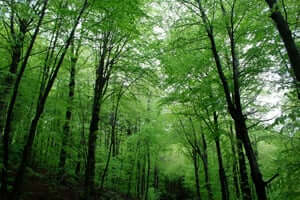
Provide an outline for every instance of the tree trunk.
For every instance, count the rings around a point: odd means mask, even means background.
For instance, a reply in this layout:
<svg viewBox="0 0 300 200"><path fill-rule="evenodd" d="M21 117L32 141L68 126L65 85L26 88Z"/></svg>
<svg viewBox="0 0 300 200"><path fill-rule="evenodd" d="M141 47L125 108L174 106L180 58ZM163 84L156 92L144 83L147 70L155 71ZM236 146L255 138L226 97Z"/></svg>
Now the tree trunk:
<svg viewBox="0 0 300 200"><path fill-rule="evenodd" d="M230 124L230 132L229 134L231 146L233 161L233 165L232 169L233 177L233 182L235 190L237 200L238 199L240 199L240 191L238 177L238 165L236 155L236 143L234 139L234 135L232 127L232 124ZM248 179L247 177L247 181L248 183Z"/></svg>
<svg viewBox="0 0 300 200"><path fill-rule="evenodd" d="M86 200L93 200L94 198L94 186L95 166L95 154L97 135L99 118L100 110L100 99L101 89L98 89L95 85L94 96L94 101L92 109L92 118L90 124L89 134L88 143L88 151L87 164L85 174L85 192L84 196ZM98 74L97 81L95 82L100 82L100 78ZM96 83L96 85L101 85L97 83Z"/></svg>
<svg viewBox="0 0 300 200"><path fill-rule="evenodd" d="M219 138L216 138L215 141L217 152L218 161L219 169L219 177L221 185L222 199L223 200L229 200L229 195L228 184L226 174L223 165L222 152L221 154L220 143Z"/></svg>
<svg viewBox="0 0 300 200"><path fill-rule="evenodd" d="M277 4L277 0L265 0L271 10L271 17L275 24L278 31L287 51L288 56L295 76L297 81L297 87L299 90L300 86L300 54L295 42L292 36L291 30L290 30L288 22L285 20L280 11Z"/></svg>
<svg viewBox="0 0 300 200"><path fill-rule="evenodd" d="M112 152L113 143L111 141L110 145L107 159L106 164L101 177L101 183L100 188L102 192L103 190L104 182L106 175L107 174L110 161Z"/></svg>
<svg viewBox="0 0 300 200"><path fill-rule="evenodd" d="M195 182L196 186L197 198L199 200L201 200L200 183L199 178L199 162L198 157L195 151L196 150L193 150L192 155L192 156L194 167Z"/></svg>
<svg viewBox="0 0 300 200"><path fill-rule="evenodd" d="M154 171L154 175L152 176L154 176L154 180L153 187L156 189L160 188L159 187L159 170L157 164L155 163Z"/></svg>
<svg viewBox="0 0 300 200"><path fill-rule="evenodd" d="M238 141L242 141L243 145L244 145L245 151L249 161L251 172L251 176L256 189L256 193L259 200L265 200L267 199L266 192L266 186L264 181L263 180L262 175L259 169L259 167L256 159L255 154L251 145L250 139L248 135L248 133L244 119L241 117L242 119L235 122L237 137L238 137Z"/></svg>
<svg viewBox="0 0 300 200"><path fill-rule="evenodd" d="M141 180L141 185L140 183L141 187L141 197L143 198L145 194L145 189L146 183L145 185L146 181L146 156L144 152L143 151L144 156L143 154L142 164L142 168L141 171L142 169Z"/></svg>
<svg viewBox="0 0 300 200"><path fill-rule="evenodd" d="M242 143L241 139L239 135L237 135L237 147L239 164L240 176L241 189L242 195L244 200L250 200L252 199L250 186L249 184L247 170L246 163L244 155Z"/></svg>
<svg viewBox="0 0 300 200"><path fill-rule="evenodd" d="M208 163L207 146L206 140L204 134L201 135L202 138L203 152L201 157L202 159L204 169L205 179L205 186L208 193L208 198L209 200L213 200L214 199L213 197L213 193L211 187L209 176Z"/></svg>
<svg viewBox="0 0 300 200"><path fill-rule="evenodd" d="M145 198L143 199L147 200L148 198L148 193L150 181L150 175L151 167L151 163L150 150L148 142L147 145L147 176L146 183L145 194Z"/></svg>
<svg viewBox="0 0 300 200"><path fill-rule="evenodd" d="M218 121L218 116L216 112L213 113L213 114L215 130L215 137L214 137L217 153L218 162L219 170L219 177L221 185L222 200L229 200L229 194L228 183L224 167L223 166L223 161L220 144L220 137Z"/></svg>
<svg viewBox="0 0 300 200"><path fill-rule="evenodd" d="M138 158L137 164L136 179L136 190L137 198L140 198L141 196L141 192L140 188L142 187L140 187L141 183L140 182L141 178L140 174L141 168L140 160Z"/></svg>
<svg viewBox="0 0 300 200"><path fill-rule="evenodd" d="M75 57L75 53L72 48L71 66L70 70L69 89L68 103L66 113L66 117L65 122L63 128L63 137L62 146L60 154L59 165L59 177L63 178L61 180L63 182L64 182L64 178L63 177L65 172L65 165L67 157L67 154L66 149L68 146L69 137L70 133L70 124L72 116L73 101L75 89L75 75L76 71L75 70L78 57Z"/></svg>
<svg viewBox="0 0 300 200"><path fill-rule="evenodd" d="M127 188L127 195L125 196L130 197L131 189L131 185L134 172L136 162L138 158L138 143L137 143L135 151L135 157L133 161L132 162L132 166L130 171L128 183Z"/></svg>

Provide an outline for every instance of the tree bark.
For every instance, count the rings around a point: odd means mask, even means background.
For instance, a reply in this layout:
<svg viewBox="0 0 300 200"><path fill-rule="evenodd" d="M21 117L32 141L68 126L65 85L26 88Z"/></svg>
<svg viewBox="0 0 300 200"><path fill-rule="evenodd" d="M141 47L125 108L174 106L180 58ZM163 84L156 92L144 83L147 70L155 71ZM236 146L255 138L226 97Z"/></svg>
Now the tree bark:
<svg viewBox="0 0 300 200"><path fill-rule="evenodd" d="M214 119L215 131L215 137L214 137L217 153L218 162L219 170L219 177L221 185L222 200L229 200L229 193L227 177L223 165L223 161L220 144L220 140L218 120L218 116L216 112L214 112L213 115Z"/></svg>
<svg viewBox="0 0 300 200"><path fill-rule="evenodd" d="M87 164L85 173L84 196L85 200L95 200L95 185L94 181L95 173L95 156L96 144L98 128L98 124L100 120L99 118L102 102L103 93L105 85L108 79L104 74L105 62L107 51L106 47L107 45L108 39L106 38L103 45L103 51L100 58L96 73L96 77L94 89L94 94L92 110L92 117L90 123L88 142L88 149Z"/></svg>
<svg viewBox="0 0 300 200"><path fill-rule="evenodd" d="M219 177L221 185L222 200L229 200L229 196L228 183L225 171L223 165L222 153L221 152L220 143L219 139L216 138L215 141L215 145L216 145L218 161L219 169Z"/></svg>
<svg viewBox="0 0 300 200"><path fill-rule="evenodd" d="M230 124L230 130L229 134L231 146L232 155L233 159L233 165L232 169L233 177L233 182L235 190L237 200L238 199L240 199L240 191L238 177L238 169L239 171L236 155L237 155L236 150L236 143L234 139L234 135L232 127L232 124ZM248 183L248 179L247 177L247 181Z"/></svg>
<svg viewBox="0 0 300 200"><path fill-rule="evenodd" d="M104 170L103 171L101 178L101 182L100 187L101 191L103 191L104 182L106 175L107 174L110 161L111 157L113 144L111 140L111 142L110 145L107 159Z"/></svg>
<svg viewBox="0 0 300 200"><path fill-rule="evenodd" d="M195 182L196 186L197 198L199 200L201 200L200 183L199 178L199 161L196 153L195 150L193 150L192 155L193 162L194 168Z"/></svg>
<svg viewBox="0 0 300 200"><path fill-rule="evenodd" d="M150 150L149 143L147 143L147 174L145 193L145 198L143 199L147 200L148 198L148 192L150 183L150 179L151 163Z"/></svg>
<svg viewBox="0 0 300 200"><path fill-rule="evenodd" d="M136 194L137 198L140 198L141 196L141 192L140 188L142 187L140 187L141 183L140 182L141 178L140 174L141 168L140 160L138 159L137 163L136 178Z"/></svg>
<svg viewBox="0 0 300 200"><path fill-rule="evenodd" d="M159 170L157 165L155 162L154 172L154 176L153 174L154 178L153 187L156 189L160 188L159 187Z"/></svg>
<svg viewBox="0 0 300 200"><path fill-rule="evenodd" d="M207 146L206 140L204 134L201 134L202 140L203 150L201 158L203 163L204 172L205 176L205 186L208 193L208 198L209 200L213 200L214 199L213 194L211 187L209 176L208 163Z"/></svg>
<svg viewBox="0 0 300 200"><path fill-rule="evenodd" d="M251 176L254 183L256 189L256 193L259 200L265 200L267 199L266 192L266 186L264 181L263 180L261 172L260 172L258 164L256 159L255 154L251 145L250 139L248 135L248 132L246 126L245 120L241 117L243 121L239 121L235 122L236 130L236 132L241 134L240 136L238 133L238 140L242 140L245 150L247 156L249 161L251 172Z"/></svg>
<svg viewBox="0 0 300 200"><path fill-rule="evenodd" d="M297 89L299 89L300 87L300 53L293 38L291 30L290 30L288 22L285 20L280 11L277 4L277 0L265 0L269 7L271 11L271 16L270 16L274 22L278 31L287 51L288 56L297 82Z"/></svg>
<svg viewBox="0 0 300 200"><path fill-rule="evenodd" d="M67 148L68 147L70 131L70 126L72 115L73 105L73 101L75 89L75 82L76 66L78 58L78 56L76 52L74 52L74 44L72 44L71 59L71 66L70 71L69 86L68 105L67 104L66 117L65 122L63 128L63 136L62 145L60 153L59 166L59 177L61 177L62 184L63 183L64 183L65 165L67 157L66 147Z"/></svg>
<svg viewBox="0 0 300 200"><path fill-rule="evenodd" d="M90 124L88 142L88 151L87 164L85 174L85 192L84 196L86 200L93 200L95 194L94 187L95 165L95 154L97 135L99 118L100 110L101 93L103 88L101 83L103 82L101 77L100 74L103 74L98 72L95 89L94 90L94 100L92 110L92 118ZM99 70L97 71L101 70L101 66Z"/></svg>
<svg viewBox="0 0 300 200"><path fill-rule="evenodd" d="M243 150L242 142L239 136L237 134L237 148L239 165L240 179L241 193L242 191L243 200L252 200L250 185L249 184L247 170L246 163Z"/></svg>

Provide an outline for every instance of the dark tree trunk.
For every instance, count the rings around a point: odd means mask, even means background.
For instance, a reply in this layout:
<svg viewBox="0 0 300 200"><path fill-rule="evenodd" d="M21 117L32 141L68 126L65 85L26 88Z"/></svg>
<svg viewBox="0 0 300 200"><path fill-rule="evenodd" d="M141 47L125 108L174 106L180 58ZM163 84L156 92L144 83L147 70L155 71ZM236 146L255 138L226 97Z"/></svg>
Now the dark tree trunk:
<svg viewBox="0 0 300 200"><path fill-rule="evenodd" d="M79 178L81 167L82 165L83 167L85 166L86 154L86 147L85 130L85 120L84 109L83 111L82 109L80 116L79 114L79 118L81 121L81 127L80 142L77 151L77 162L75 170L75 175L76 173L77 178ZM81 99L80 102L80 107L83 109ZM81 164L82 163L84 164Z"/></svg>
<svg viewBox="0 0 300 200"><path fill-rule="evenodd" d="M104 72L106 52L106 47L104 47L103 52L99 61L99 64L96 73L96 78L94 92L94 96L92 110L92 116L90 124L88 142L88 149L87 164L85 174L85 191L84 196L86 200L94 200L95 196L95 187L94 183L95 171L95 156L96 144L98 128L99 118L102 98L103 96L103 92L106 82L106 80L104 76Z"/></svg>
<svg viewBox="0 0 300 200"><path fill-rule="evenodd" d="M199 178L199 163L198 156L195 151L196 150L193 150L192 155L193 162L194 168L195 182L196 186L197 198L199 200L201 200L200 183Z"/></svg>
<svg viewBox="0 0 300 200"><path fill-rule="evenodd" d="M248 177L246 163L244 155L242 143L241 139L237 136L237 148L239 165L240 179L241 193L242 191L243 200L250 200L252 199L251 195L251 191L248 179Z"/></svg>
<svg viewBox="0 0 300 200"><path fill-rule="evenodd" d="M238 140L242 140L245 150L247 156L249 161L251 172L251 176L256 189L256 193L259 200L265 200L267 199L266 192L266 186L264 181L263 180L261 172L260 172L258 164L256 159L255 154L251 145L250 139L248 135L248 133L245 121L242 116L240 121L235 122L236 129L236 133L240 133L238 135Z"/></svg>
<svg viewBox="0 0 300 200"><path fill-rule="evenodd" d="M228 184L226 174L223 165L222 152L221 154L220 142L218 138L216 138L215 141L217 152L218 161L219 169L219 177L221 185L222 200L229 200L229 195Z"/></svg>
<svg viewBox="0 0 300 200"><path fill-rule="evenodd" d="M223 165L223 161L221 149L220 144L220 137L218 121L218 116L216 112L214 112L213 115L214 119L215 131L215 137L214 137L217 153L218 162L219 170L219 177L221 185L222 200L229 200L229 193L227 177Z"/></svg>
<svg viewBox="0 0 300 200"><path fill-rule="evenodd" d="M299 90L300 86L300 54L295 42L292 36L292 33L289 27L289 25L282 15L278 7L277 0L265 0L271 10L271 17L274 22L283 42L287 51L288 56L295 76L297 81L297 87Z"/></svg>
<svg viewBox="0 0 300 200"><path fill-rule="evenodd" d="M143 154L142 165L142 167L141 172L142 170L141 179L141 185L140 183L141 187L141 197L143 198L145 194L145 190L146 176L146 156L143 151L144 156Z"/></svg>
<svg viewBox="0 0 300 200"><path fill-rule="evenodd" d="M119 56L120 52L118 52L116 56L111 60L109 60L113 48L113 44L108 43L112 42L110 38L112 33L108 32L104 34L104 38L101 45L100 56L99 63L96 72L96 77L92 110L92 115L90 125L88 143L88 148L87 165L85 175L84 196L85 200L95 200L95 188L94 184L95 170L95 156L96 144L98 128L100 110L102 103L102 99L106 91L108 85L108 81L110 77L112 68L115 63L118 56Z"/></svg>
<svg viewBox="0 0 300 200"><path fill-rule="evenodd" d="M232 127L232 124L230 124L230 131L229 135L231 144L232 155L233 159L232 174L233 172L233 182L235 190L237 200L238 199L240 199L240 191L238 177L238 165L236 155L237 155L236 150L236 143L234 139L234 135ZM248 179L247 177L247 181L248 183Z"/></svg>
<svg viewBox="0 0 300 200"><path fill-rule="evenodd" d="M101 90L103 90L98 87L100 86L101 88L101 78L98 74L97 77L96 84L94 92L94 101L92 109L92 117L89 130L88 145L88 149L87 164L85 174L85 192L84 196L86 200L93 200L94 198L94 186L95 166L95 154L97 135L99 118L100 110L100 104L101 98L100 100Z"/></svg>
<svg viewBox="0 0 300 200"><path fill-rule="evenodd" d="M140 198L141 196L141 192L140 188L142 187L140 187L141 183L140 182L141 178L140 174L141 168L140 160L138 158L137 164L136 179L136 190L137 198Z"/></svg>
<svg viewBox="0 0 300 200"><path fill-rule="evenodd" d="M154 178L153 187L156 189L160 188L159 187L159 170L157 164L155 164L154 171Z"/></svg>
<svg viewBox="0 0 300 200"><path fill-rule="evenodd" d="M126 196L127 198L130 197L131 193L131 186L133 174L133 170L132 169L129 173L129 176L127 184L127 192ZM134 167L134 164L131 166Z"/></svg>
<svg viewBox="0 0 300 200"><path fill-rule="evenodd" d="M150 150L148 142L147 144L147 174L145 193L145 198L143 199L147 200L148 198L148 193L150 181L150 175L151 167L151 163Z"/></svg>
<svg viewBox="0 0 300 200"><path fill-rule="evenodd" d="M118 117L119 105L121 98L122 95L121 90L118 95L117 100L115 107L113 107L111 127L111 139L108 156L106 164L102 175L101 182L101 190L103 190L103 188L105 177L108 171L110 161L111 157L112 155L112 157L116 156L116 129L117 121Z"/></svg>
<svg viewBox="0 0 300 200"><path fill-rule="evenodd" d="M209 176L208 160L207 149L207 145L206 140L204 134L201 135L202 139L203 150L201 158L203 163L204 172L205 176L205 186L208 193L208 198L209 200L213 200L214 199L213 197L213 193L211 187Z"/></svg>
<svg viewBox="0 0 300 200"><path fill-rule="evenodd" d="M78 58L75 54L74 50L74 46L72 49L71 66L70 71L69 88L68 103L66 113L66 117L65 122L63 128L63 135L62 146L60 154L59 165L59 177L61 177L62 184L64 182L64 178L63 178L65 171L65 165L67 157L67 154L66 149L68 146L69 137L70 133L70 124L72 116L73 101L75 89L75 81L76 65Z"/></svg>
<svg viewBox="0 0 300 200"><path fill-rule="evenodd" d="M100 189L103 190L104 183L106 175L107 174L110 161L112 152L113 143L111 141L110 145L107 159L105 166L105 167L102 174L101 179Z"/></svg>
<svg viewBox="0 0 300 200"><path fill-rule="evenodd" d="M127 195L125 196L130 197L132 180L134 173L135 165L138 158L137 159L138 151L138 143L135 150L135 155L136 153L134 160L132 162L132 167L129 173L128 183L127 188Z"/></svg>

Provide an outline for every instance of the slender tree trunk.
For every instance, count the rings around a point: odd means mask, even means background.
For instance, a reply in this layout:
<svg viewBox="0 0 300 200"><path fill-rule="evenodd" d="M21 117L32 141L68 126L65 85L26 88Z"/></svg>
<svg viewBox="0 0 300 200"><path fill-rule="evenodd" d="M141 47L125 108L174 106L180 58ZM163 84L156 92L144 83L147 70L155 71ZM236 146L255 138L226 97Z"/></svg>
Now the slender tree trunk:
<svg viewBox="0 0 300 200"><path fill-rule="evenodd" d="M100 105L101 97L100 99L101 91L103 89L97 88L97 85L101 86L100 83L96 83L95 89L94 92L94 101L92 109L92 117L90 125L88 141L88 151L87 164L85 174L85 192L84 196L86 200L94 200L95 191L94 190L94 186L95 166L95 153L97 136L99 117L101 103ZM101 81L100 76L99 74L96 82L100 82Z"/></svg>
<svg viewBox="0 0 300 200"><path fill-rule="evenodd" d="M105 71L109 71L107 62L106 64L107 54L111 54L108 48L109 36L104 39L101 50L99 62L96 72L96 77L94 89L94 93L92 111L92 115L90 123L88 142L88 149L87 164L85 172L84 196L85 200L95 200L95 185L94 181L95 173L95 157L96 145L98 130L98 124L100 120L99 117L102 104L102 99L104 94L105 94L107 83L109 79L110 74L105 74Z"/></svg>
<svg viewBox="0 0 300 200"><path fill-rule="evenodd" d="M82 121L82 128L80 138L80 143L79 143L77 155L78 159L77 164L75 169L75 173L77 177L79 177L81 168L81 166L85 167L86 163L85 164L86 156L86 148L85 131L85 121L83 116Z"/></svg>
<svg viewBox="0 0 300 200"><path fill-rule="evenodd" d="M240 191L238 177L238 169L239 171L236 155L237 155L236 150L236 143L234 139L234 135L232 127L232 124L230 124L230 131L229 135L231 144L232 155L233 159L233 165L232 169L233 177L233 183L235 188L236 198L239 199L240 199ZM247 177L247 181L248 183L248 179Z"/></svg>
<svg viewBox="0 0 300 200"><path fill-rule="evenodd" d="M157 164L158 163L155 163L154 172L154 180L153 187L156 189L160 188L159 187L159 170Z"/></svg>
<svg viewBox="0 0 300 200"><path fill-rule="evenodd" d="M145 194L145 190L146 176L146 156L143 151L144 156L143 154L142 163L142 167L141 172L142 170L141 179L141 185L140 183L141 187L141 194L142 200Z"/></svg>
<svg viewBox="0 0 300 200"><path fill-rule="evenodd" d="M102 175L101 182L101 190L103 190L103 188L105 177L108 171L110 161L111 157L112 155L112 157L116 156L116 149L115 151L116 145L116 129L118 114L119 105L121 97L122 96L118 97L115 107L114 106L112 114L111 131L111 141L110 143L108 156L106 164Z"/></svg>
<svg viewBox="0 0 300 200"><path fill-rule="evenodd" d="M214 199L213 194L211 187L209 176L208 160L207 149L207 145L206 140L204 134L201 134L202 140L203 150L201 158L203 163L204 172L205 176L205 186L208 193L208 198L209 200L213 200Z"/></svg>
<svg viewBox="0 0 300 200"><path fill-rule="evenodd" d="M134 171L137 159L138 159L138 148L139 144L137 143L135 151L135 157L133 161L132 162L132 167L131 169L133 170L130 170L129 178L127 188L127 195L125 196L129 197L131 192L131 186L132 180L134 173Z"/></svg>
<svg viewBox="0 0 300 200"><path fill-rule="evenodd" d="M103 190L103 188L106 175L107 174L110 161L112 152L113 143L111 141L110 145L107 159L104 170L103 171L101 178L101 183L100 188L102 192Z"/></svg>
<svg viewBox="0 0 300 200"><path fill-rule="evenodd" d="M237 134L237 145L238 157L239 165L241 190L243 198L243 200L250 200L252 199L250 186L249 184L247 170L246 163L243 150L242 142L239 136Z"/></svg>
<svg viewBox="0 0 300 200"><path fill-rule="evenodd" d="M60 154L59 165L59 177L62 177L61 181L64 182L64 178L63 177L65 173L65 165L67 157L67 155L66 148L67 148L70 135L70 124L72 116L73 101L75 89L75 76L76 70L75 70L78 57L75 56L74 47L72 49L71 65L70 72L69 87L68 106L67 104L66 117L65 122L63 128L63 137L62 146Z"/></svg>
<svg viewBox="0 0 300 200"><path fill-rule="evenodd" d="M194 167L195 182L196 186L197 198L199 200L201 200L200 183L199 178L199 162L198 157L195 151L196 150L193 150L192 155L192 156Z"/></svg>
<svg viewBox="0 0 300 200"><path fill-rule="evenodd" d="M248 135L248 133L245 121L242 116L241 123L237 122L235 122L236 129L236 133L240 133L238 135L238 140L242 140L245 150L247 156L249 161L251 172L251 176L256 188L256 193L259 200L265 200L267 199L266 192L266 186L264 181L263 180L261 172L260 172L258 164L256 159L255 154L251 145L250 139Z"/></svg>
<svg viewBox="0 0 300 200"><path fill-rule="evenodd" d="M147 175L146 180L145 191L144 200L147 200L148 198L148 193L150 182L150 175L151 167L151 163L150 150L148 142L147 144Z"/></svg>
<svg viewBox="0 0 300 200"><path fill-rule="evenodd" d="M219 177L221 185L222 199L223 200L229 200L229 196L228 183L224 167L223 166L223 162L222 155L221 151L219 138L216 138L215 141L217 152L218 161L219 169Z"/></svg>
<svg viewBox="0 0 300 200"><path fill-rule="evenodd" d="M141 183L140 182L141 178L140 174L141 168L140 160L138 158L137 165L137 169L136 173L137 171L136 178L136 190L137 198L140 198L141 196L141 192L140 188L142 187L140 187Z"/></svg>
<svg viewBox="0 0 300 200"><path fill-rule="evenodd" d="M127 198L130 197L131 189L132 180L133 174L133 170L132 170L128 173L130 173L129 176L127 184L127 195L126 193ZM134 164L133 163L132 168L134 168Z"/></svg>
<svg viewBox="0 0 300 200"><path fill-rule="evenodd" d="M290 30L288 22L285 20L280 11L277 2L277 0L265 0L269 7L271 11L271 16L270 16L274 22L278 31L287 51L288 56L295 76L297 81L297 87L299 90L300 86L300 53L294 40L292 34L291 30Z"/></svg>
<svg viewBox="0 0 300 200"><path fill-rule="evenodd" d="M229 193L227 177L223 165L223 161L221 149L220 144L220 137L218 121L218 116L216 112L214 112L213 115L214 119L215 131L215 137L214 137L217 153L218 162L219 170L219 177L221 185L222 200L229 200Z"/></svg>

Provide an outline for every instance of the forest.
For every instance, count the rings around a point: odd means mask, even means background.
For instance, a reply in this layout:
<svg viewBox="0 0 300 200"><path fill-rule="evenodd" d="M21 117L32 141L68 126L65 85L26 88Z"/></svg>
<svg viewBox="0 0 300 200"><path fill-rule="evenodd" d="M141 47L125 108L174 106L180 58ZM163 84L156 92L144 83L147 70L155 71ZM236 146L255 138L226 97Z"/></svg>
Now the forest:
<svg viewBox="0 0 300 200"><path fill-rule="evenodd" d="M296 0L0 0L0 200L300 200L300 1Z"/></svg>

